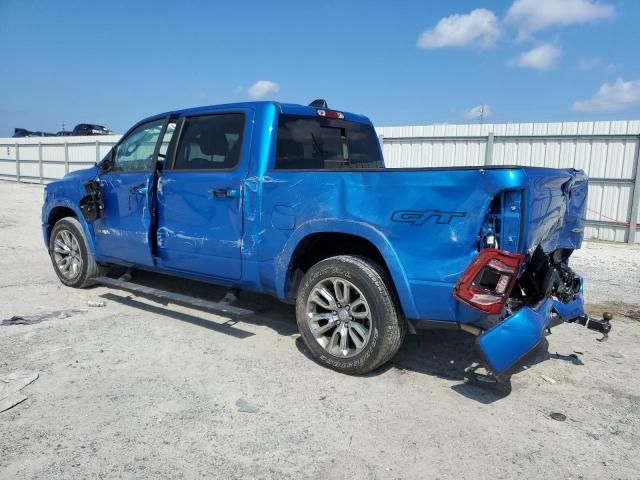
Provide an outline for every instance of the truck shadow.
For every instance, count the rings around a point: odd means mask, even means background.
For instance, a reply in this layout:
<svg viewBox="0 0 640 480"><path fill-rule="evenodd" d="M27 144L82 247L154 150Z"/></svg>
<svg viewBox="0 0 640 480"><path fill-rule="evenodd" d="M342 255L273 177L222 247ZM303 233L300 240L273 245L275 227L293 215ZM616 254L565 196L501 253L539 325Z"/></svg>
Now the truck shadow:
<svg viewBox="0 0 640 480"><path fill-rule="evenodd" d="M489 404L508 396L511 391L509 378L496 388L485 388L465 381L465 372L470 366L480 363L481 359L475 348L475 337L458 330L426 330L414 335L408 334L398 354L387 364L367 375L368 377L382 375L393 371L401 375L408 371L459 382L451 387L454 391L474 401ZM228 320L221 322L214 322L190 313L177 311L169 306L170 302L151 295L122 293L118 290L112 290L100 296L107 300L202 327L242 340L255 334L241 328L249 324L270 328L280 335L294 337L298 333L293 306L284 304L270 296L243 291L239 292L232 305L254 311L251 315L235 316L195 306L188 307L222 316ZM136 284L195 297L218 303L229 292L228 288L159 274L136 271L134 275ZM549 353L547 340L527 355L513 375L543 361L553 359L582 364L577 357ZM296 348L310 360L314 361L300 337L296 341ZM146 298L159 305L154 305L137 300L136 296Z"/></svg>

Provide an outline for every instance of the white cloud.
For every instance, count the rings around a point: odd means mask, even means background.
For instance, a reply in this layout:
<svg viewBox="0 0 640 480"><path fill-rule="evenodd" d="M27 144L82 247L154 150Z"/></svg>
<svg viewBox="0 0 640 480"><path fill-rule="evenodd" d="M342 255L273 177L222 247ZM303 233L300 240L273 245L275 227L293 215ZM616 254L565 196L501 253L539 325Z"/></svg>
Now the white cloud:
<svg viewBox="0 0 640 480"><path fill-rule="evenodd" d="M595 57L585 58L581 59L578 63L578 68L581 70L591 70L600 67L604 66L604 63L601 58Z"/></svg>
<svg viewBox="0 0 640 480"><path fill-rule="evenodd" d="M268 95L276 93L281 89L278 83L268 80L259 80L248 88L247 92L252 99L260 99Z"/></svg>
<svg viewBox="0 0 640 480"><path fill-rule="evenodd" d="M471 108L463 115L465 119L473 120L477 120L481 118L481 117L485 119L493 115L493 111L490 105L485 104L481 104Z"/></svg>
<svg viewBox="0 0 640 480"><path fill-rule="evenodd" d="M640 80L630 81L625 81L619 77L613 84L604 83L590 99L574 102L573 109L577 111L584 112L619 111L635 105L640 105Z"/></svg>
<svg viewBox="0 0 640 480"><path fill-rule="evenodd" d="M578 69L585 71L597 69L608 72L610 72L615 68L615 64L605 62L602 58L596 57L592 57L588 58L584 58L579 61L577 65Z"/></svg>
<svg viewBox="0 0 640 480"><path fill-rule="evenodd" d="M547 43L533 48L523 53L517 58L515 64L523 68L527 68L539 70L547 70L551 68L556 60L563 54L560 48L551 44Z"/></svg>
<svg viewBox="0 0 640 480"><path fill-rule="evenodd" d="M552 26L564 26L582 23L594 22L612 17L615 12L613 5L594 0L515 0L509 9L505 17L507 22L515 26L519 32L518 36L521 40L536 32Z"/></svg>
<svg viewBox="0 0 640 480"><path fill-rule="evenodd" d="M447 47L460 47L472 45L478 45L482 47L488 47L493 46L500 35L500 29L496 15L492 11L485 9L476 9L467 14L455 14L441 19L433 29L423 31L417 40L417 46L426 49L431 49Z"/></svg>

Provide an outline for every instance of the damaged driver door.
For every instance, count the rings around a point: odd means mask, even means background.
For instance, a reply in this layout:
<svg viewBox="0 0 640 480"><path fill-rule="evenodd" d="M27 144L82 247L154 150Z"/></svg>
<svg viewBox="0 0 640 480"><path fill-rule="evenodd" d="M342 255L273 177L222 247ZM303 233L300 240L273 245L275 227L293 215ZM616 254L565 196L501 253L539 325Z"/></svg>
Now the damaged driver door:
<svg viewBox="0 0 640 480"><path fill-rule="evenodd" d="M173 130L168 127L168 118L161 118L138 125L125 136L113 149L96 180L101 193L102 209L101 216L94 221L95 242L98 257L106 260L113 259L114 263L148 266L154 266L153 247L150 239L152 226L154 222L155 183L157 162L162 162L164 157L161 147L165 149Z"/></svg>
<svg viewBox="0 0 640 480"><path fill-rule="evenodd" d="M179 128L179 138L172 144L176 146L168 157L168 165L163 170L158 182L157 252L159 265L164 268L218 279L239 280L242 273L243 204L243 183L248 171L251 135L245 131L253 122L253 111L248 109L233 109L202 115L193 115L184 117Z"/></svg>

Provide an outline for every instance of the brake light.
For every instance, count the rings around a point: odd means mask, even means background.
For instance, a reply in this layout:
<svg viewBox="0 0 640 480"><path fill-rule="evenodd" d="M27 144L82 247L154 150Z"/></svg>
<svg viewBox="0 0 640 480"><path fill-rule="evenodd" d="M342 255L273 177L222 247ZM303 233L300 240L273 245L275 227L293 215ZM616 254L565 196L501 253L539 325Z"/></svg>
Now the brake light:
<svg viewBox="0 0 640 480"><path fill-rule="evenodd" d="M340 112L331 110L322 109L318 109L317 112L318 116L333 118L344 119L344 114Z"/></svg>
<svg viewBox="0 0 640 480"><path fill-rule="evenodd" d="M499 314L503 309L516 282L520 267L525 257L520 254L516 254L493 248L482 249L465 271L456 284L453 291L455 297L465 304L486 314Z"/></svg>

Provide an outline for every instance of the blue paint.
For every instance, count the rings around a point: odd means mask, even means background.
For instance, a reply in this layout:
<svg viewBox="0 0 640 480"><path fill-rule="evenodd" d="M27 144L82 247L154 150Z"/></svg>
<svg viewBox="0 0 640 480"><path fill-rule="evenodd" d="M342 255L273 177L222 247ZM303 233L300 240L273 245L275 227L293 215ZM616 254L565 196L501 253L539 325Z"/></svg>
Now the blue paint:
<svg viewBox="0 0 640 480"><path fill-rule="evenodd" d="M154 173L100 173L96 167L69 175L47 186L48 197L43 208L43 233L48 242L50 213L57 205L70 207L82 222L92 251L99 261L123 264L273 294L282 299L287 298L292 255L307 236L322 233L338 233L359 236L374 245L386 262L403 311L408 318L473 324L483 319L483 315L460 305L451 294L452 287L477 254L483 232L492 227L486 221L493 198L500 198L501 238L499 247L515 253L530 254L539 244L547 254L558 248L579 249L584 226L587 183L582 171L519 167L295 171L274 169L276 131L280 114L316 116L315 108L270 102L252 102L198 108L165 113L141 121L166 118L225 112L243 112L247 119L240 163L234 169L223 171L173 171L167 166L159 173L156 189ZM567 306L546 298L534 309L524 308L481 337L479 344L498 373L539 341L553 310L569 318L582 310L582 297ZM81 216L77 205L84 194L83 183L97 177L102 181L106 215L89 226ZM344 112L346 120L371 125L367 117ZM221 198L211 194L216 189L230 189L236 194Z"/></svg>
<svg viewBox="0 0 640 480"><path fill-rule="evenodd" d="M494 327L478 337L476 343L485 360L494 373L498 375L505 373L543 340L545 331L550 325L552 314L556 314L563 321L568 321L585 315L583 304L583 295L581 291L576 299L566 304L552 298L546 298L542 300L534 307L523 307Z"/></svg>

